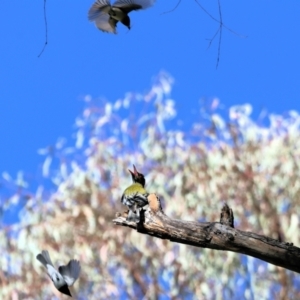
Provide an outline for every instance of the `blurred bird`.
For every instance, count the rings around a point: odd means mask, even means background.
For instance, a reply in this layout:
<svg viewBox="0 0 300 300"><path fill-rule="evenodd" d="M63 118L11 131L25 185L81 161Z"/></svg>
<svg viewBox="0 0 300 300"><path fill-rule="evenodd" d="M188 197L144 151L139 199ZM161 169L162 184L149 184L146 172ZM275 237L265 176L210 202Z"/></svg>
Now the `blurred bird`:
<svg viewBox="0 0 300 300"><path fill-rule="evenodd" d="M149 196L144 187L145 185L145 179L143 174L139 173L134 165L133 164L134 171L128 170L131 174L133 182L133 184L126 188L122 196L121 201L121 202L129 208L129 212L127 218L128 221L130 221L138 223L140 220L140 209L149 203L147 197Z"/></svg>
<svg viewBox="0 0 300 300"><path fill-rule="evenodd" d="M97 0L91 7L88 13L88 18L90 21L94 21L98 29L105 32L116 33L116 28L118 21L119 21L129 29L131 29L130 23L130 19L128 15L132 10L146 9L154 4L155 0L116 0L112 6L109 0Z"/></svg>
<svg viewBox="0 0 300 300"><path fill-rule="evenodd" d="M48 275L53 282L56 288L62 293L72 297L72 296L67 286L72 286L77 279L78 279L79 275L81 269L79 261L73 259L69 261L69 263L65 266L60 266L57 271L54 267L50 258L49 254L47 250L44 250L39 254L35 257L46 267Z"/></svg>

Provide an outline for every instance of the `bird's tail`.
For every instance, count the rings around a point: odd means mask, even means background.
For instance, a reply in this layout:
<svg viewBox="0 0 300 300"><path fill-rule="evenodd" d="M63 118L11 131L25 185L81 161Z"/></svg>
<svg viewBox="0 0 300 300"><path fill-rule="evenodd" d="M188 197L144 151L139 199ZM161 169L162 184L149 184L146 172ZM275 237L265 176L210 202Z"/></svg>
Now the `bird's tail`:
<svg viewBox="0 0 300 300"><path fill-rule="evenodd" d="M47 269L47 264L51 264L49 265L53 266L50 256L47 250L43 250L42 253L38 254L36 257Z"/></svg>

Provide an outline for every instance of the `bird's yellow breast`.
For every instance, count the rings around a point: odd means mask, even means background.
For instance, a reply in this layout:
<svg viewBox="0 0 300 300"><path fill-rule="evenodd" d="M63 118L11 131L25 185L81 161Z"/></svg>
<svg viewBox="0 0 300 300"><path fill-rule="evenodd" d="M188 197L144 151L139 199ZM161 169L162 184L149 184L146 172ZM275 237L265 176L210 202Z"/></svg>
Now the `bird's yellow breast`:
<svg viewBox="0 0 300 300"><path fill-rule="evenodd" d="M125 195L138 194L136 193L141 194L147 194L147 193L143 186L139 183L133 183L133 184L129 186L129 187L125 189L124 193Z"/></svg>

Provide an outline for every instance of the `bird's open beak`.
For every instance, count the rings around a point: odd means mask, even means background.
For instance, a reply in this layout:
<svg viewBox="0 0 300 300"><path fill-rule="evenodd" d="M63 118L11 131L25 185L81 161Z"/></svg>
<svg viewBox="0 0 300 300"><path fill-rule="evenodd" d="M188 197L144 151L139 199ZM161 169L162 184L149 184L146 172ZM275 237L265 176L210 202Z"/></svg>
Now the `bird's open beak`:
<svg viewBox="0 0 300 300"><path fill-rule="evenodd" d="M128 169L130 173L134 176L137 176L138 174L137 170L135 166L136 165L133 165L134 171L132 171L129 169Z"/></svg>
<svg viewBox="0 0 300 300"><path fill-rule="evenodd" d="M136 165L133 165L134 171L134 175L137 176L138 174L137 170L135 166Z"/></svg>

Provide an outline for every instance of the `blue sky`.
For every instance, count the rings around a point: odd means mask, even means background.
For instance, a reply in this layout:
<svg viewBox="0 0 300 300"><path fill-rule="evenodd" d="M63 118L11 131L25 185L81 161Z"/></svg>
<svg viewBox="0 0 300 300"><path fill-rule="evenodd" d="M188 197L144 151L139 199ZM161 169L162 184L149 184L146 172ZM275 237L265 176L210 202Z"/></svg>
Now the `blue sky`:
<svg viewBox="0 0 300 300"><path fill-rule="evenodd" d="M118 26L118 35L106 34L101 32L87 20L87 12L93 1L47 1L48 35L48 45L41 57L37 57L44 43L45 31L43 17L43 0L1 0L0 5L0 47L1 51L0 86L0 137L0 172L7 171L15 177L18 170L23 170L27 173L36 174L44 158L36 153L38 149L54 143L58 137L66 137L71 144L75 118L83 108L82 96L89 94L95 97L101 96L113 101L130 91L143 92L150 87L152 77L162 70L169 72L176 79L172 96L183 120L187 120L193 111L199 107L199 98L219 97L225 112L232 105L248 102L252 104L257 115L263 108L275 113L283 113L291 109L300 110L300 60L299 25L300 1L265 1L259 0L221 1L223 20L226 25L247 38L241 38L223 29L220 63L216 71L217 39L208 50L208 41L216 32L218 24L209 18L193 0L183 0L176 10L168 14L161 14L175 7L177 0L158 0L154 7L144 11L131 13L132 28L129 32L123 25ZM198 1L213 15L218 18L217 1Z"/></svg>

